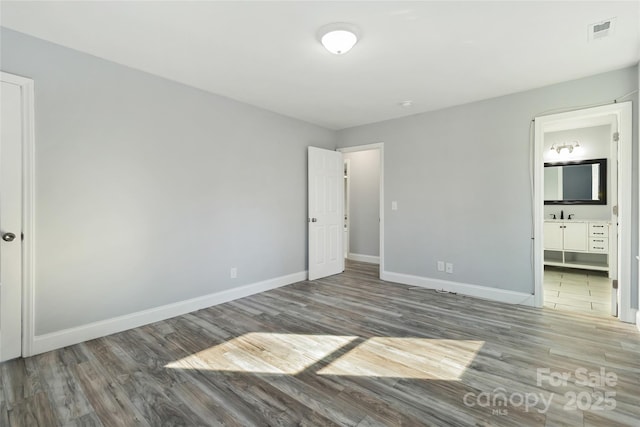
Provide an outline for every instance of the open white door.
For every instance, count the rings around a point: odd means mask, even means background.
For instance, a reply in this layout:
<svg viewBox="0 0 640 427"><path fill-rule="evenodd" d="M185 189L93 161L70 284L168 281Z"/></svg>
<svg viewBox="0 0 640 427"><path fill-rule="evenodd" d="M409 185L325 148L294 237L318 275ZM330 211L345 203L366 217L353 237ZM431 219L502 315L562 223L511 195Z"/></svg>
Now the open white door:
<svg viewBox="0 0 640 427"><path fill-rule="evenodd" d="M614 115L611 130L612 137L611 139L610 170L608 173L610 180L610 188L614 191L610 191L610 196L609 205L612 206L611 217L611 226L609 232L609 277L612 281L610 309L610 314L615 317L618 317L619 308L621 304L618 283L618 278L620 266L618 256L620 249L620 233L618 213L619 209L619 199L624 200L621 196L623 192L622 186L618 185L619 176L618 174L620 163L617 136L619 131L618 120Z"/></svg>
<svg viewBox="0 0 640 427"><path fill-rule="evenodd" d="M21 328L22 302L22 242L21 238L22 226L22 152L23 126L22 89L20 85L6 82L3 73L0 108L1 112L0 161L0 362L21 356L22 334Z"/></svg>
<svg viewBox="0 0 640 427"><path fill-rule="evenodd" d="M340 273L344 271L343 243L343 203L344 199L343 162L342 153L314 147L308 147L308 208L309 280L313 280L331 275Z"/></svg>

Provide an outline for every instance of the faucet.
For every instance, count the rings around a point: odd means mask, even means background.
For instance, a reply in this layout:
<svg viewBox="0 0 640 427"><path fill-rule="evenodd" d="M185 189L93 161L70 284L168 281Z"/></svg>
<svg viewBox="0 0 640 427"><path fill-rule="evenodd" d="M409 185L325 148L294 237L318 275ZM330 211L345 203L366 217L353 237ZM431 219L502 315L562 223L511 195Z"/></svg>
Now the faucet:
<svg viewBox="0 0 640 427"><path fill-rule="evenodd" d="M568 218L566 219L570 220L576 215L574 214L568 214Z"/></svg>
<svg viewBox="0 0 640 427"><path fill-rule="evenodd" d="M552 219L556 219L556 214L552 214L554 213L548 215L552 216Z"/></svg>
<svg viewBox="0 0 640 427"><path fill-rule="evenodd" d="M560 217L560 219L564 219L564 212L565 211L561 210Z"/></svg>

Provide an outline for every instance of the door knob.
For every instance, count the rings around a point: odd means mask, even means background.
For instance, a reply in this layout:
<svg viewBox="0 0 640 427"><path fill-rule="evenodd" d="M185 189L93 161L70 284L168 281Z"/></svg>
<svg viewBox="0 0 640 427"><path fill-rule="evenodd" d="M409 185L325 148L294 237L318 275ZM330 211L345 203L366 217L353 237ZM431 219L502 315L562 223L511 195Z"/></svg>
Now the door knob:
<svg viewBox="0 0 640 427"><path fill-rule="evenodd" d="M315 222L313 223L317 222L317 218L313 218L312 217L311 222Z"/></svg>
<svg viewBox="0 0 640 427"><path fill-rule="evenodd" d="M2 239L7 242L12 242L16 237L16 235L12 233L8 232L10 233L5 233L2 235Z"/></svg>

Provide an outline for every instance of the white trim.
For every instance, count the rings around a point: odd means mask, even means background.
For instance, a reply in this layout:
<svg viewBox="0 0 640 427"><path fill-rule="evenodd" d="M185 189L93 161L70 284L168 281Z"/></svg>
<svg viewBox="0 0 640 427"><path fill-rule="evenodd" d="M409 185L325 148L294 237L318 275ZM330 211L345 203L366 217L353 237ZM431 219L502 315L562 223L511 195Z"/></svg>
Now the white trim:
<svg viewBox="0 0 640 427"><path fill-rule="evenodd" d="M354 146L339 148L336 150L343 153L347 153L365 151L379 149L383 148L383 143L371 143L373 144L369 144Z"/></svg>
<svg viewBox="0 0 640 427"><path fill-rule="evenodd" d="M392 272L384 271L381 278L386 281L425 288L428 289L443 290L449 292L453 292L467 296L500 302L528 306L534 306L534 296L530 294L477 285L443 280Z"/></svg>
<svg viewBox="0 0 640 427"><path fill-rule="evenodd" d="M22 244L22 356L31 356L31 345L34 336L35 318L34 304L35 262L34 258L35 206L35 120L34 82L32 79L8 73L0 72L1 80L21 87L23 127L23 137L22 146L23 156L22 179L22 196L23 200L22 213L22 232L24 236Z"/></svg>
<svg viewBox="0 0 640 427"><path fill-rule="evenodd" d="M543 307L544 301L543 289L544 271L543 229L544 223L544 163L543 151L544 135L541 120L536 118L534 121L534 149L533 190L533 208L534 212L533 225L533 251L534 263L533 267L534 281L534 306L539 308Z"/></svg>
<svg viewBox="0 0 640 427"><path fill-rule="evenodd" d="M640 331L640 310L636 309L631 309L635 311L636 325L638 330Z"/></svg>
<svg viewBox="0 0 640 427"><path fill-rule="evenodd" d="M384 180L384 143L380 143L376 144L373 144L379 146L380 152L380 205L379 210L380 220L379 237L380 241L379 250L379 259L380 271L384 271L384 259L385 247L384 243L385 229L385 213Z"/></svg>
<svg viewBox="0 0 640 427"><path fill-rule="evenodd" d="M131 329L227 302L277 288L302 281L307 280L307 271L295 273L202 296L134 313L42 335L34 336L32 349L33 354L37 354L74 344Z"/></svg>
<svg viewBox="0 0 640 427"><path fill-rule="evenodd" d="M351 229L350 222L350 191L351 186L350 169L350 159L344 159L344 155L343 158L345 170L345 179L346 181L344 198L345 202L344 207L344 213L346 229L343 233L344 239L343 243L344 249L344 254L345 258L348 258L350 247L350 233Z"/></svg>
<svg viewBox="0 0 640 427"><path fill-rule="evenodd" d="M620 238L618 258L619 269L618 273L619 293L619 319L626 322L633 322L635 318L631 304L632 237L631 228L633 223L632 214L633 195L632 190L632 102L627 102L615 105L620 105L619 114L619 124L618 128L619 136L618 148L619 166L618 198L619 220L619 234Z"/></svg>
<svg viewBox="0 0 640 427"><path fill-rule="evenodd" d="M619 195L618 199L619 207L619 222L622 229L630 228L633 221L631 207L633 198L632 191L632 159L631 154L632 140L632 111L631 102L624 102L539 117L535 118L534 181L534 262L535 306L542 307L543 303L543 210L543 156L544 132L575 128L576 124L589 118L597 119L607 115L616 115L619 124L618 129L620 134L619 147ZM618 253L618 279L620 296L619 319L626 322L634 322L630 296L631 282L631 261L632 253L630 232L621 232L620 237L620 249Z"/></svg>
<svg viewBox="0 0 640 427"><path fill-rule="evenodd" d="M379 252L380 278L382 278L382 274L384 270L384 231L385 219L384 176L384 142L378 142L380 143L375 143L363 145L340 148L336 149L342 153L346 153L379 149L380 151L380 170L379 195L380 199L379 214Z"/></svg>
<svg viewBox="0 0 640 427"><path fill-rule="evenodd" d="M380 262L380 258L379 256L375 256L353 253L348 253L347 259L351 260L356 261L375 264L379 264Z"/></svg>

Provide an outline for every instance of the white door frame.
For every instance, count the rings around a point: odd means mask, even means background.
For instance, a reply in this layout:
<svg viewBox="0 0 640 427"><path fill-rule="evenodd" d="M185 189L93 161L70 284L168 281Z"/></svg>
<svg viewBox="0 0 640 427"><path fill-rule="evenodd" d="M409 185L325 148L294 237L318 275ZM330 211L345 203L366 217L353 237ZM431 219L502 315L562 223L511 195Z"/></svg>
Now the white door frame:
<svg viewBox="0 0 640 427"><path fill-rule="evenodd" d="M344 252L344 257L347 258L349 253L350 243L349 237L350 229L350 159L344 159L345 180L344 191L344 209L343 216L345 217L344 224L343 234L344 238L343 245L345 249Z"/></svg>
<svg viewBox="0 0 640 427"><path fill-rule="evenodd" d="M31 356L35 332L34 305L34 281L35 277L34 264L34 202L35 188L34 169L35 143L34 80L4 72L0 72L2 81L17 85L21 87L23 137L22 144L22 232L23 236L22 247L22 357Z"/></svg>
<svg viewBox="0 0 640 427"><path fill-rule="evenodd" d="M535 119L534 175L534 303L536 307L543 307L543 277L544 271L543 258L544 254L543 243L544 198L543 192L544 160L543 162L544 138L545 132L576 128L576 123L589 121L611 115L616 115L619 126L619 138L618 147L620 160L618 174L618 188L619 222L622 230L630 229L632 222L632 113L631 102L625 102L537 117ZM632 260L631 233L627 231L620 234L620 240L618 244L618 278L620 297L619 311L618 315L621 320L627 322L635 322L635 310L631 308L631 264Z"/></svg>
<svg viewBox="0 0 640 427"><path fill-rule="evenodd" d="M379 192L380 190L379 217L379 273L381 278L384 271L384 195L384 142L377 143L341 148L336 150L343 153L348 153L378 149L380 153L380 173Z"/></svg>

